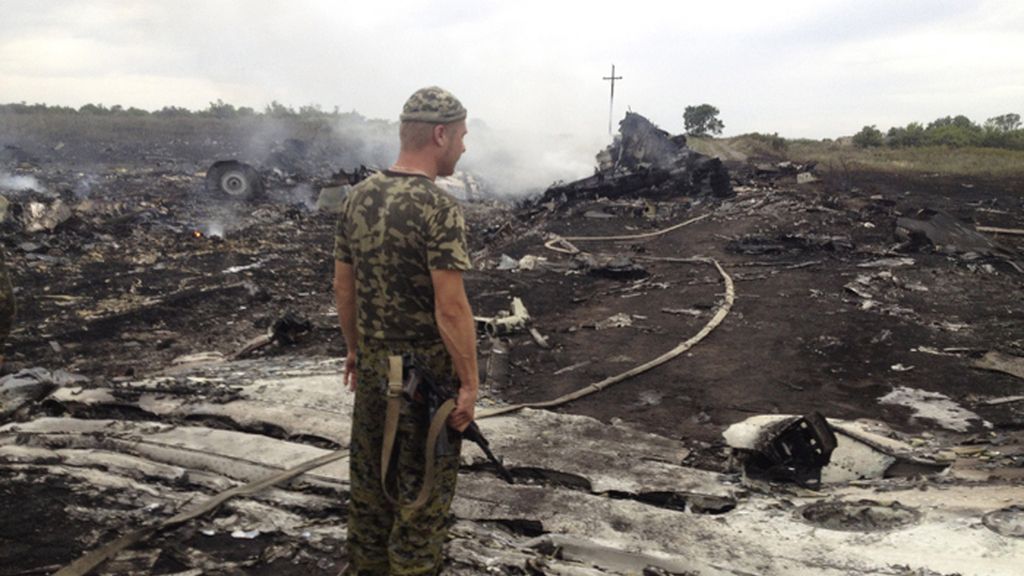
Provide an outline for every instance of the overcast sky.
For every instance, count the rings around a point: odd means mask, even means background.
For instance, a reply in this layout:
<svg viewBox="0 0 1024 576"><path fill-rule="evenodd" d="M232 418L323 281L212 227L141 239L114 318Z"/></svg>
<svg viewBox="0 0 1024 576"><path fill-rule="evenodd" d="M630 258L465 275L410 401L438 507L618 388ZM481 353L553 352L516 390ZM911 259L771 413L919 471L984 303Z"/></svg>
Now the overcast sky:
<svg viewBox="0 0 1024 576"><path fill-rule="evenodd" d="M1018 0L964 1L933 0L617 1L364 0L359 2L318 0L88 1L0 0L0 102L38 102L76 106L89 102L155 109L168 105L203 108L216 99L260 109L273 99L295 107L307 104L358 111L366 116L395 119L404 99L419 86L438 84L458 94L473 116L496 128L594 138L607 134L610 66L616 64L616 121L629 106L673 133L681 132L684 106L708 102L719 108L728 133L777 132L788 137L832 137L854 133L866 123L885 128L962 112L977 121L1008 112L1024 113L1024 3Z"/></svg>

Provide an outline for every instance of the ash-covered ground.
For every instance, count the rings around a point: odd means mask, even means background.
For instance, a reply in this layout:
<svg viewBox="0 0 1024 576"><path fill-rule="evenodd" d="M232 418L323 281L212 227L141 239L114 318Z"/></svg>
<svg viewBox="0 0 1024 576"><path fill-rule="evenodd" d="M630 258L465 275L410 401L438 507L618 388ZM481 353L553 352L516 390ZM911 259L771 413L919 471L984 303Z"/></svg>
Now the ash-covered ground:
<svg viewBox="0 0 1024 576"><path fill-rule="evenodd" d="M769 158L728 165L731 180L722 187L720 166L695 157L666 166L650 150L622 146L603 156L603 173L515 203L481 194L464 203L475 267L466 279L475 314L494 318L521 298L534 331L480 339L484 407L549 400L644 363L696 335L724 304L725 285L715 267L690 257L714 258L735 282L735 304L718 327L679 358L555 410L673 442L678 466L737 479L721 434L729 426L755 415L820 413L831 419L878 421L922 458L949 468L934 478L911 474L914 488L980 486L1004 499L978 505L992 511L1021 502L1005 496L1024 479L1024 279L1023 237L976 232L976 227L1024 228L1024 182L855 172L831 173ZM20 307L16 329L8 341L5 374L41 367L35 387L5 396L0 445L69 448L30 441L24 427L52 418L206 427L214 431L237 431L326 450L347 446L347 437L220 412L151 408L133 388L158 379L183 359L300 364L344 355L331 295L333 213L316 204L320 187L337 171L357 168L360 154L330 146L277 143L260 167L267 179L266 196L247 202L206 191L204 169L216 159L238 156L243 136L134 134L131 141L91 139L69 132L57 140L22 129L5 132L0 164L8 207L2 243ZM0 575L47 573L143 520L111 483L97 492L43 473L52 461L10 450L0 457L6 522L0 546ZM296 552L297 529L253 537L197 526L163 535L150 556L106 573L330 574L343 562L337 533ZM174 399L186 405L237 401L247 378L201 375L160 384L158 400ZM344 487L313 485L288 513L335 524L344 519ZM490 518L472 519L523 538L559 532L529 515ZM475 574L471 542L490 541L462 525L452 566ZM565 479L522 464L507 460L519 480L566 489ZM497 573L545 573L534 558L515 557ZM784 563L758 573L828 573L819 559L794 572ZM724 557L720 564L695 562L685 573L733 573ZM541 431L517 430L501 443L530 446ZM218 483L191 480L189 491L215 494ZM155 504L152 515L171 514L177 500ZM83 511L113 506L125 514L91 515ZM636 488L634 506L649 492ZM548 567L551 574L583 573Z"/></svg>

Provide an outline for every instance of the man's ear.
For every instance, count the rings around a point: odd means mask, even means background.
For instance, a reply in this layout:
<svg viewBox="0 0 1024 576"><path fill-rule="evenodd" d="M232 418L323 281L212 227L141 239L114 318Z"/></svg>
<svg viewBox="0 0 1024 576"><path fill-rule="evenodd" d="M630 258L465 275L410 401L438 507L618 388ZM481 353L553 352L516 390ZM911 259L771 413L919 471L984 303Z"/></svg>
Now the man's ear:
<svg viewBox="0 0 1024 576"><path fill-rule="evenodd" d="M450 135L447 130L447 125L439 124L433 127L432 137L434 144L439 147L444 148Z"/></svg>

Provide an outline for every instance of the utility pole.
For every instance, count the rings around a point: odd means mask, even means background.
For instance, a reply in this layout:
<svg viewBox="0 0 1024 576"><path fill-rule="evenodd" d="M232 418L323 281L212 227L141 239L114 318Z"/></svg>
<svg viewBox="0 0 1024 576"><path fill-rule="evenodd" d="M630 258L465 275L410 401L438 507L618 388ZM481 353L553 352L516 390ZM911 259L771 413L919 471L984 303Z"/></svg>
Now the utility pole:
<svg viewBox="0 0 1024 576"><path fill-rule="evenodd" d="M612 63L611 74L609 77L603 77L603 80L610 80L611 84L609 118L609 135L613 134L613 117L614 95L615 80L621 80L623 77L615 75L615 65Z"/></svg>

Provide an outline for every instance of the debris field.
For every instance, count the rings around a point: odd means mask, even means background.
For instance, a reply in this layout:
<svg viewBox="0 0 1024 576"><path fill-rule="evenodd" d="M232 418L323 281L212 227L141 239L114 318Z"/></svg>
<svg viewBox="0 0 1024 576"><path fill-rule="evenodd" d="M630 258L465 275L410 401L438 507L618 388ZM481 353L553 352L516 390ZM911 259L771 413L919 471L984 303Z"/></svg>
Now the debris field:
<svg viewBox="0 0 1024 576"><path fill-rule="evenodd" d="M614 143L597 155L594 175L516 200L493 196L467 176L452 185L464 200L474 264L466 285L479 325L482 382L479 424L517 483L506 484L474 446L465 446L446 574L815 574L1017 574L1024 554L1024 240L1024 182L832 171L778 157L725 161L698 154L636 113L628 114ZM275 144L256 167L263 189L241 197L208 188L207 169L217 160L240 157L242 137L138 135L131 144L69 136L60 143L26 131L8 130L0 141L3 247L20 308L0 381L0 576L55 573L87 553L141 529L146 534L96 567L96 574L337 574L344 562L348 429L352 398L341 386L343 347L331 291L334 214L330 184L349 184L375 160L290 138ZM773 434L795 422L815 422L833 435L829 461L803 476L784 466L760 467ZM241 488L319 458L327 463L255 490ZM581 390L591 391L555 405L537 406Z"/></svg>

